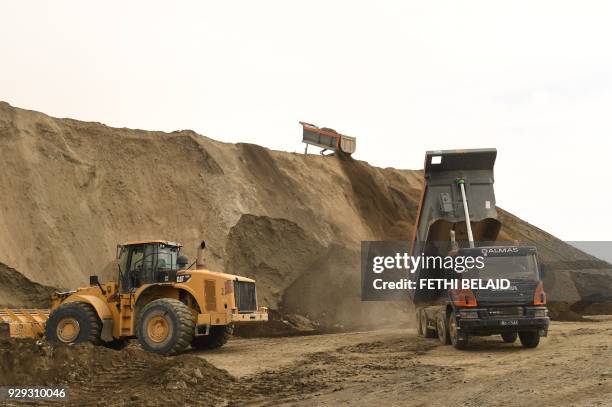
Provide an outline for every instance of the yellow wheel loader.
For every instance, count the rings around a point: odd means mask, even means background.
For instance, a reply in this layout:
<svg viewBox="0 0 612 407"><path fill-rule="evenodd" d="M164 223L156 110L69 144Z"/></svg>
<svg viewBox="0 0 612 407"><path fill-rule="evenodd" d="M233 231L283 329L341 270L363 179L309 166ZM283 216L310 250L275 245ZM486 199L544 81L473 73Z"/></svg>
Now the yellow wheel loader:
<svg viewBox="0 0 612 407"><path fill-rule="evenodd" d="M6 310L0 314L12 337L26 337L40 335L44 324L44 334L50 342L68 344L83 342L91 342L119 348L130 338L137 338L145 350L164 355L174 355L190 347L211 349L223 346L232 334L234 325L266 321L268 317L267 309L257 305L255 281L244 277L209 271L203 267L202 254L205 244L201 243L196 261L190 265L187 257L181 254L181 244L160 240L126 242L117 246L118 281L101 283L97 276L90 276L90 286L72 291L53 294L51 310Z"/></svg>

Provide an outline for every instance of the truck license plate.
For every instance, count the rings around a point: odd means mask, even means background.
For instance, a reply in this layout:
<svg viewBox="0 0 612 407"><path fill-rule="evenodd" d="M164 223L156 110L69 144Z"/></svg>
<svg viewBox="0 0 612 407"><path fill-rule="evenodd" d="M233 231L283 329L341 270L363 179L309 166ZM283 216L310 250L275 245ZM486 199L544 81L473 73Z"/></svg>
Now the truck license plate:
<svg viewBox="0 0 612 407"><path fill-rule="evenodd" d="M509 326L519 325L518 324L518 320L502 320L501 322L500 320L500 325Z"/></svg>

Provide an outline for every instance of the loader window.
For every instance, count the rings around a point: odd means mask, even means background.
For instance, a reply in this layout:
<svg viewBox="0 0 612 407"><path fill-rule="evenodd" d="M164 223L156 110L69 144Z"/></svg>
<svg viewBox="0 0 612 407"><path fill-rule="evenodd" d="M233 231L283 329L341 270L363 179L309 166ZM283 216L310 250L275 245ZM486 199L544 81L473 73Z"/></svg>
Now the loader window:
<svg viewBox="0 0 612 407"><path fill-rule="evenodd" d="M161 282L176 281L176 273L179 268L177 262L178 257L180 253L180 248L175 246L170 246L160 243L149 243L151 244L133 245L123 248L119 260L120 266L123 273L123 278L121 282L121 288L122 292L128 292L137 288L145 284L153 284Z"/></svg>
<svg viewBox="0 0 612 407"><path fill-rule="evenodd" d="M121 250L119 258L119 265L122 273L126 273L128 269L128 265L129 253L128 249L126 247L122 247Z"/></svg>
<svg viewBox="0 0 612 407"><path fill-rule="evenodd" d="M140 272L140 284L149 284L155 282L155 257L157 246L156 244L146 244L144 247L144 255L142 260L142 264Z"/></svg>
<svg viewBox="0 0 612 407"><path fill-rule="evenodd" d="M143 247L141 246L137 246L139 247L134 247L132 250L131 257L130 266L128 270L131 271L142 268L142 261L144 254Z"/></svg>
<svg viewBox="0 0 612 407"><path fill-rule="evenodd" d="M130 266L128 270L129 282L129 288L136 288L143 284L145 279L145 250L145 245L131 247Z"/></svg>
<svg viewBox="0 0 612 407"><path fill-rule="evenodd" d="M165 271L178 270L177 259L179 252L178 247L159 245L157 260L157 267L158 271Z"/></svg>
<svg viewBox="0 0 612 407"><path fill-rule="evenodd" d="M122 247L121 250L119 260L120 275L120 279L121 291L126 292L129 288L130 284L129 283L129 269L130 251L128 247Z"/></svg>

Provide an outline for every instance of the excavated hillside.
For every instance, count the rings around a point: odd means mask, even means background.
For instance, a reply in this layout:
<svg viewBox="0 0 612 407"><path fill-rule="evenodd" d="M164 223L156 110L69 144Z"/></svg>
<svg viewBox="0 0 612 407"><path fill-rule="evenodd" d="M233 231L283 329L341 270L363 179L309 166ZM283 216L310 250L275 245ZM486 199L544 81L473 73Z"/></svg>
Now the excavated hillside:
<svg viewBox="0 0 612 407"><path fill-rule="evenodd" d="M261 302L295 321L326 327L361 326L369 322L393 321L408 305L360 302L360 240L408 239L412 229L421 186L421 171L376 168L350 158L328 157L272 151L254 144L224 144L187 130L168 133L106 127L102 124L55 118L0 103L1 196L0 239L0 261L19 271L29 280L47 286L69 288L85 284L89 275L98 274L104 279L114 278L113 261L117 242L158 237L184 243L187 256L194 257L196 244L203 239L207 241L207 264L210 269L256 277ZM574 311L583 311L588 303L609 300L612 291L609 265L597 260L501 210L504 226L502 238L538 242L543 260L551 266L546 278L550 296Z"/></svg>
<svg viewBox="0 0 612 407"><path fill-rule="evenodd" d="M9 308L26 306L30 308L45 308L49 307L52 294L57 290L55 288L46 286L33 282L14 269L4 264L0 263L0 308Z"/></svg>

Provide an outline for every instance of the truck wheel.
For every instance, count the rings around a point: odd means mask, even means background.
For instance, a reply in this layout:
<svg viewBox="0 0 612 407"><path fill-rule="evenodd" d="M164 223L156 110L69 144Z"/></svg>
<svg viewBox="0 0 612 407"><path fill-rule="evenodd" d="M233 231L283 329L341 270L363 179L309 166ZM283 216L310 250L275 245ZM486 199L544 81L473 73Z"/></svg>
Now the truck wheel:
<svg viewBox="0 0 612 407"><path fill-rule="evenodd" d="M526 348L534 348L538 346L540 339L540 337L539 332L535 331L527 331L523 332L519 332L518 336L519 336L522 346Z"/></svg>
<svg viewBox="0 0 612 407"><path fill-rule="evenodd" d="M457 328L456 315L454 311L450 315L448 324L449 330L449 334L451 343L455 348L460 350L466 348L468 343L468 339L466 334L463 338L459 337L458 329Z"/></svg>
<svg viewBox="0 0 612 407"><path fill-rule="evenodd" d="M69 302L61 305L51 313L45 327L45 332L47 340L53 343L64 344L69 344L87 342L91 342L98 345L101 341L100 338L102 325L94 308L89 304L82 302Z"/></svg>
<svg viewBox="0 0 612 407"><path fill-rule="evenodd" d="M209 335L198 336L194 337L192 342L192 346L197 349L214 349L222 347L232 336L234 328L232 324L223 326L224 325L211 326L210 330Z"/></svg>
<svg viewBox="0 0 612 407"><path fill-rule="evenodd" d="M505 343L514 343L516 340L518 336L518 333L516 332L505 332L500 335Z"/></svg>
<svg viewBox="0 0 612 407"><path fill-rule="evenodd" d="M437 331L438 337L440 341L443 345L447 345L451 343L449 334L448 321L446 317L446 312L439 312L437 319Z"/></svg>
<svg viewBox="0 0 612 407"><path fill-rule="evenodd" d="M435 338L436 336L436 331L433 329L429 329L427 326L427 316L425 311L421 311L421 328L423 332L424 337L427 338Z"/></svg>
<svg viewBox="0 0 612 407"><path fill-rule="evenodd" d="M164 298L153 301L145 306L142 310L141 315L138 319L137 334L139 342L144 349L150 352L165 355L174 355L188 348L194 336L195 324L195 319L189 307L181 302L175 299Z"/></svg>
<svg viewBox="0 0 612 407"><path fill-rule="evenodd" d="M423 328L421 322L421 312L420 310L416 312L415 322L416 320L417 332L418 336L422 337L424 335Z"/></svg>

